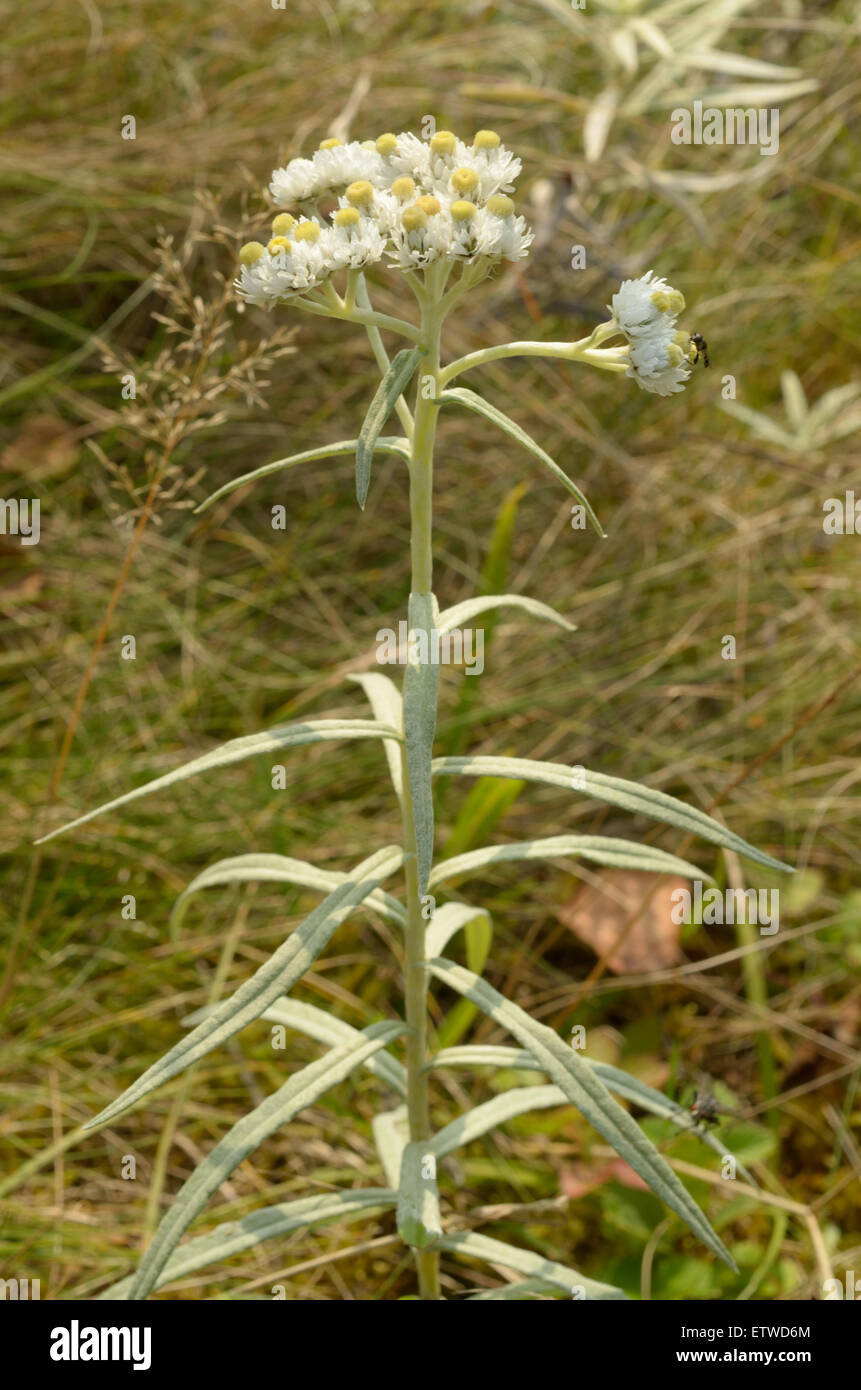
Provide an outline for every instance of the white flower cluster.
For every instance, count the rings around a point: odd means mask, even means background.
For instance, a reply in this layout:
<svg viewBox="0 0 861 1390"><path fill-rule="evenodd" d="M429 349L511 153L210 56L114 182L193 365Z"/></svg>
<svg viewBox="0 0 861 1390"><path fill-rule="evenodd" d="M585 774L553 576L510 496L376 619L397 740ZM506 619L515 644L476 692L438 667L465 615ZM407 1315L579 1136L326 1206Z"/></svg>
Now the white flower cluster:
<svg viewBox="0 0 861 1390"><path fill-rule="evenodd" d="M624 281L608 307L619 329L628 340L630 365L626 374L636 380L642 389L664 396L682 391L690 374L695 355L689 334L677 329L677 317L685 308L684 296L650 271L638 279Z"/></svg>
<svg viewBox="0 0 861 1390"><path fill-rule="evenodd" d="M387 258L403 271L419 270L443 258L464 263L499 260L518 261L527 255L533 236L522 217L516 215L510 194L522 162L503 147L495 131L481 130L468 145L448 131L438 131L427 142L410 133L381 135L376 141L342 143L327 139L310 159L298 158L273 173L270 191L277 206L296 209L275 216L269 245L251 241L241 249L238 291L247 302L266 307L312 291L339 270L363 268ZM326 218L317 210L317 201L328 196L339 204Z"/></svg>

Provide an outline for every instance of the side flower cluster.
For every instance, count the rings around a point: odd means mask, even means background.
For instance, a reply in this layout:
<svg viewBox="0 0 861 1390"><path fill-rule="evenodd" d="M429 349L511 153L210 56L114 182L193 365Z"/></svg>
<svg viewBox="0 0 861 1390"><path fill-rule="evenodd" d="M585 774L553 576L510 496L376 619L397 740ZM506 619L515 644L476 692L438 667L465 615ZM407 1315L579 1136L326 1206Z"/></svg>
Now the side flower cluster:
<svg viewBox="0 0 861 1390"><path fill-rule="evenodd" d="M238 292L246 301L266 308L314 290L338 271L363 268L386 259L404 272L421 269L443 258L462 263L518 261L527 255L533 236L510 197L522 162L503 147L495 131L481 130L466 144L449 131L439 131L426 141L410 133L385 134L373 141L344 143L326 139L311 158L298 158L273 173L269 191L276 205L288 210L276 215L268 245L253 241L241 248ZM333 204L325 214L319 210L321 199Z"/></svg>
<svg viewBox="0 0 861 1390"><path fill-rule="evenodd" d="M627 339L629 346L629 366L626 375L633 378L643 390L663 396L682 391L696 359L696 352L689 334L677 328L678 315L685 309L684 296L650 271L638 279L624 281L608 307L619 330Z"/></svg>

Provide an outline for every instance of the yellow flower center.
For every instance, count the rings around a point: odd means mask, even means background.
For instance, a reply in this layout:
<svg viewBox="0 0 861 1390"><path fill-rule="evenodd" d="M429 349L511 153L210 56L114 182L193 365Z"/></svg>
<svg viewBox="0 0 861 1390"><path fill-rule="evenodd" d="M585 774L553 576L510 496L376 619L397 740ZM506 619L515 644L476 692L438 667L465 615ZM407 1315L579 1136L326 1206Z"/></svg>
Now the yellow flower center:
<svg viewBox="0 0 861 1390"><path fill-rule="evenodd" d="M397 145L397 137L392 133L388 132L379 136L375 143L375 148L378 153L383 156L388 156L395 152Z"/></svg>
<svg viewBox="0 0 861 1390"><path fill-rule="evenodd" d="M479 130L475 135L473 141L473 147L476 149L494 149L499 147L501 143L500 137L494 130Z"/></svg>
<svg viewBox="0 0 861 1390"><path fill-rule="evenodd" d="M463 167L455 170L451 176L451 187L454 192L461 195L471 193L479 186L479 176L474 170Z"/></svg>
<svg viewBox="0 0 861 1390"><path fill-rule="evenodd" d="M353 227L359 224L360 220L360 216L358 210L354 207L340 208L335 214L333 220L336 227Z"/></svg>
<svg viewBox="0 0 861 1390"><path fill-rule="evenodd" d="M451 214L453 219L458 222L466 222L475 216L477 210L475 204L466 200L458 200L451 204Z"/></svg>
<svg viewBox="0 0 861 1390"><path fill-rule="evenodd" d="M514 214L514 204L511 198L503 194L497 194L489 198L486 205L487 210L494 215L504 219Z"/></svg>
<svg viewBox="0 0 861 1390"><path fill-rule="evenodd" d="M427 226L428 218L426 213L422 207L417 204L405 209L401 216L402 225L407 232L412 232L422 230Z"/></svg>
<svg viewBox="0 0 861 1390"><path fill-rule="evenodd" d="M296 219L290 214L285 212L277 215L272 222L272 231L274 236L285 236L296 224Z"/></svg>
<svg viewBox="0 0 861 1390"><path fill-rule="evenodd" d="M435 154L444 155L450 155L454 153L456 145L456 137L451 131L439 131L430 139L430 148Z"/></svg>
<svg viewBox="0 0 861 1390"><path fill-rule="evenodd" d="M416 189L415 183L413 179L407 176L396 179L391 186L391 191L399 200L404 201L414 197Z"/></svg>
<svg viewBox="0 0 861 1390"><path fill-rule="evenodd" d="M350 184L346 190L346 199L355 207L370 207L373 201L374 191L371 183L366 180L360 180Z"/></svg>
<svg viewBox="0 0 861 1390"><path fill-rule="evenodd" d="M265 253L265 248L260 242L254 241L250 241L241 247L239 253L239 261L244 266L249 266L255 263Z"/></svg>

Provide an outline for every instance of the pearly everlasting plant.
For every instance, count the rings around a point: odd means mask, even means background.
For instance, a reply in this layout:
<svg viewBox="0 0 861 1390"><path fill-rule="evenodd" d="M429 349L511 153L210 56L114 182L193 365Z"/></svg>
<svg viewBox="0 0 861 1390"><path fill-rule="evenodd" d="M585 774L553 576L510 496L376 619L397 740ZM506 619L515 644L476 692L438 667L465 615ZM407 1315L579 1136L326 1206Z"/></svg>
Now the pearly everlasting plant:
<svg viewBox="0 0 861 1390"><path fill-rule="evenodd" d="M244 854L216 862L188 884L173 912L178 922L195 893L248 880L298 885L321 895L319 906L229 998L189 1019L190 1031L91 1123L110 1121L260 1018L304 1033L328 1048L236 1123L196 1168L167 1211L135 1274L108 1290L106 1297L143 1298L156 1288L279 1234L393 1208L399 1233L414 1254L420 1297L439 1299L441 1252L519 1271L521 1280L476 1298L580 1297L617 1300L623 1292L528 1251L473 1232L447 1229L438 1191L437 1165L456 1149L518 1114L571 1103L712 1252L732 1263L727 1250L673 1170L618 1098L690 1129L690 1116L666 1097L617 1068L589 1060L481 978L493 935L487 911L450 893L450 887L492 863L580 856L592 863L703 878L702 869L665 851L624 839L567 833L480 849L435 863L432 782L438 776L513 778L563 789L674 826L773 867L782 867L709 816L662 792L594 770L507 756L433 757L440 655L444 639L484 611L507 605L571 631L568 620L540 602L517 594L470 597L441 612L433 592L432 487L435 430L440 411L460 405L503 431L551 472L604 534L582 492L540 445L493 403L456 382L483 362L518 356L552 357L628 376L645 390L664 396L682 390L698 352L678 323L683 296L651 273L624 283L612 297L608 320L578 342L510 342L443 362L444 320L480 281L528 254L532 234L511 198L521 165L493 132L484 130L467 143L442 130L426 141L408 133L346 144L327 139L312 157L295 159L273 173L270 191L278 211L268 245L252 241L241 249L237 291L251 305L304 310L364 327L382 376L358 435L275 461L227 484L201 506L257 478L327 455L355 454L357 501L364 508L375 454L386 451L403 459L410 479L411 583L402 689L381 672L356 676L374 717L313 719L237 738L53 831L54 835L167 786L261 754L332 740L379 740L401 817L402 839L337 872L277 854ZM359 1067L367 1067L397 1103L383 1108L372 1126L386 1185L330 1192L268 1207L183 1242L182 1235L230 1174L269 1135ZM359 1029L289 995L341 925L362 904L400 933L404 1002L399 1016ZM434 1073L440 1069L514 1067L545 1073L547 1084L510 1088L433 1131L429 1100ZM516 1044L434 1048L428 1024L428 991L436 984L469 999ZM372 266L402 276L414 313L397 318L374 310L365 273ZM390 359L383 332L404 342ZM404 433L382 434L393 411ZM464 940L471 969L456 962Z"/></svg>

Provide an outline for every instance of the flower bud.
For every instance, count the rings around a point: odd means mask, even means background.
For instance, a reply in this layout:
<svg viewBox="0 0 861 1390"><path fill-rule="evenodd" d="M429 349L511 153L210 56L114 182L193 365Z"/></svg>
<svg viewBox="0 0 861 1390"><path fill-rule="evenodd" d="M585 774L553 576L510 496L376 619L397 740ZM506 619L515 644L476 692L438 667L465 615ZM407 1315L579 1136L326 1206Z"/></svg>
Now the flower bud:
<svg viewBox="0 0 861 1390"><path fill-rule="evenodd" d="M266 248L259 242L255 241L250 241L242 246L239 252L238 259L243 266L249 266L255 263L264 253Z"/></svg>
<svg viewBox="0 0 861 1390"><path fill-rule="evenodd" d="M321 151L338 147L342 145L342 141L336 137L331 137L321 141L318 147Z"/></svg>
<svg viewBox="0 0 861 1390"><path fill-rule="evenodd" d="M271 239L267 245L267 249L270 254L274 256L282 252L286 252L290 250L290 242L285 236L278 236Z"/></svg>
<svg viewBox="0 0 861 1390"><path fill-rule="evenodd" d="M460 195L465 195L473 192L479 186L479 176L475 171L469 168L458 168L452 173L450 182L453 191Z"/></svg>
<svg viewBox="0 0 861 1390"><path fill-rule="evenodd" d="M457 200L451 204L451 214L453 219L458 222L464 222L468 221L475 216L477 209L474 203L466 200Z"/></svg>
<svg viewBox="0 0 861 1390"><path fill-rule="evenodd" d="M435 215L441 211L441 205L438 199L432 195L424 195L416 200L416 206L423 210L427 216Z"/></svg>
<svg viewBox="0 0 861 1390"><path fill-rule="evenodd" d="M321 233L321 229L319 224L312 220L301 221L295 228L293 233L295 241L301 241L314 242L318 240Z"/></svg>
<svg viewBox="0 0 861 1390"><path fill-rule="evenodd" d="M652 302L661 313L667 313L675 316L682 312L685 307L684 297L679 290L672 289L667 291L661 290L655 291L650 297Z"/></svg>
<svg viewBox="0 0 861 1390"><path fill-rule="evenodd" d="M435 154L442 155L450 155L454 153L456 145L456 137L451 131L437 131L430 140L430 148Z"/></svg>
<svg viewBox="0 0 861 1390"><path fill-rule="evenodd" d="M494 149L500 146L500 137L494 130L479 130L475 135L473 139L473 147L476 149Z"/></svg>
<svg viewBox="0 0 861 1390"><path fill-rule="evenodd" d="M355 207L363 207L370 208L373 201L374 191L370 182L366 180L360 180L352 183L347 187L345 197Z"/></svg>
<svg viewBox="0 0 861 1390"><path fill-rule="evenodd" d="M404 228L407 232L418 231L424 229L427 225L428 220L426 212L417 204L405 209L401 217L401 221Z"/></svg>
<svg viewBox="0 0 861 1390"><path fill-rule="evenodd" d="M296 219L290 214L285 212L277 215L272 222L272 232L274 236L286 236L296 224Z"/></svg>
<svg viewBox="0 0 861 1390"><path fill-rule="evenodd" d="M401 201L406 201L414 197L416 190L416 184L412 178L405 176L397 179L391 184L391 193Z"/></svg>
<svg viewBox="0 0 861 1390"><path fill-rule="evenodd" d="M357 226L360 222L360 216L358 210L354 207L348 207L337 210L334 215L333 221L335 226L340 227L352 227Z"/></svg>
<svg viewBox="0 0 861 1390"><path fill-rule="evenodd" d="M374 146L377 152L383 156L390 156L395 150L397 146L397 137L391 132L383 134L377 138Z"/></svg>
<svg viewBox="0 0 861 1390"><path fill-rule="evenodd" d="M506 195L502 194L495 194L488 199L486 206L487 211L496 216L504 218L514 215L514 204L512 199Z"/></svg>

